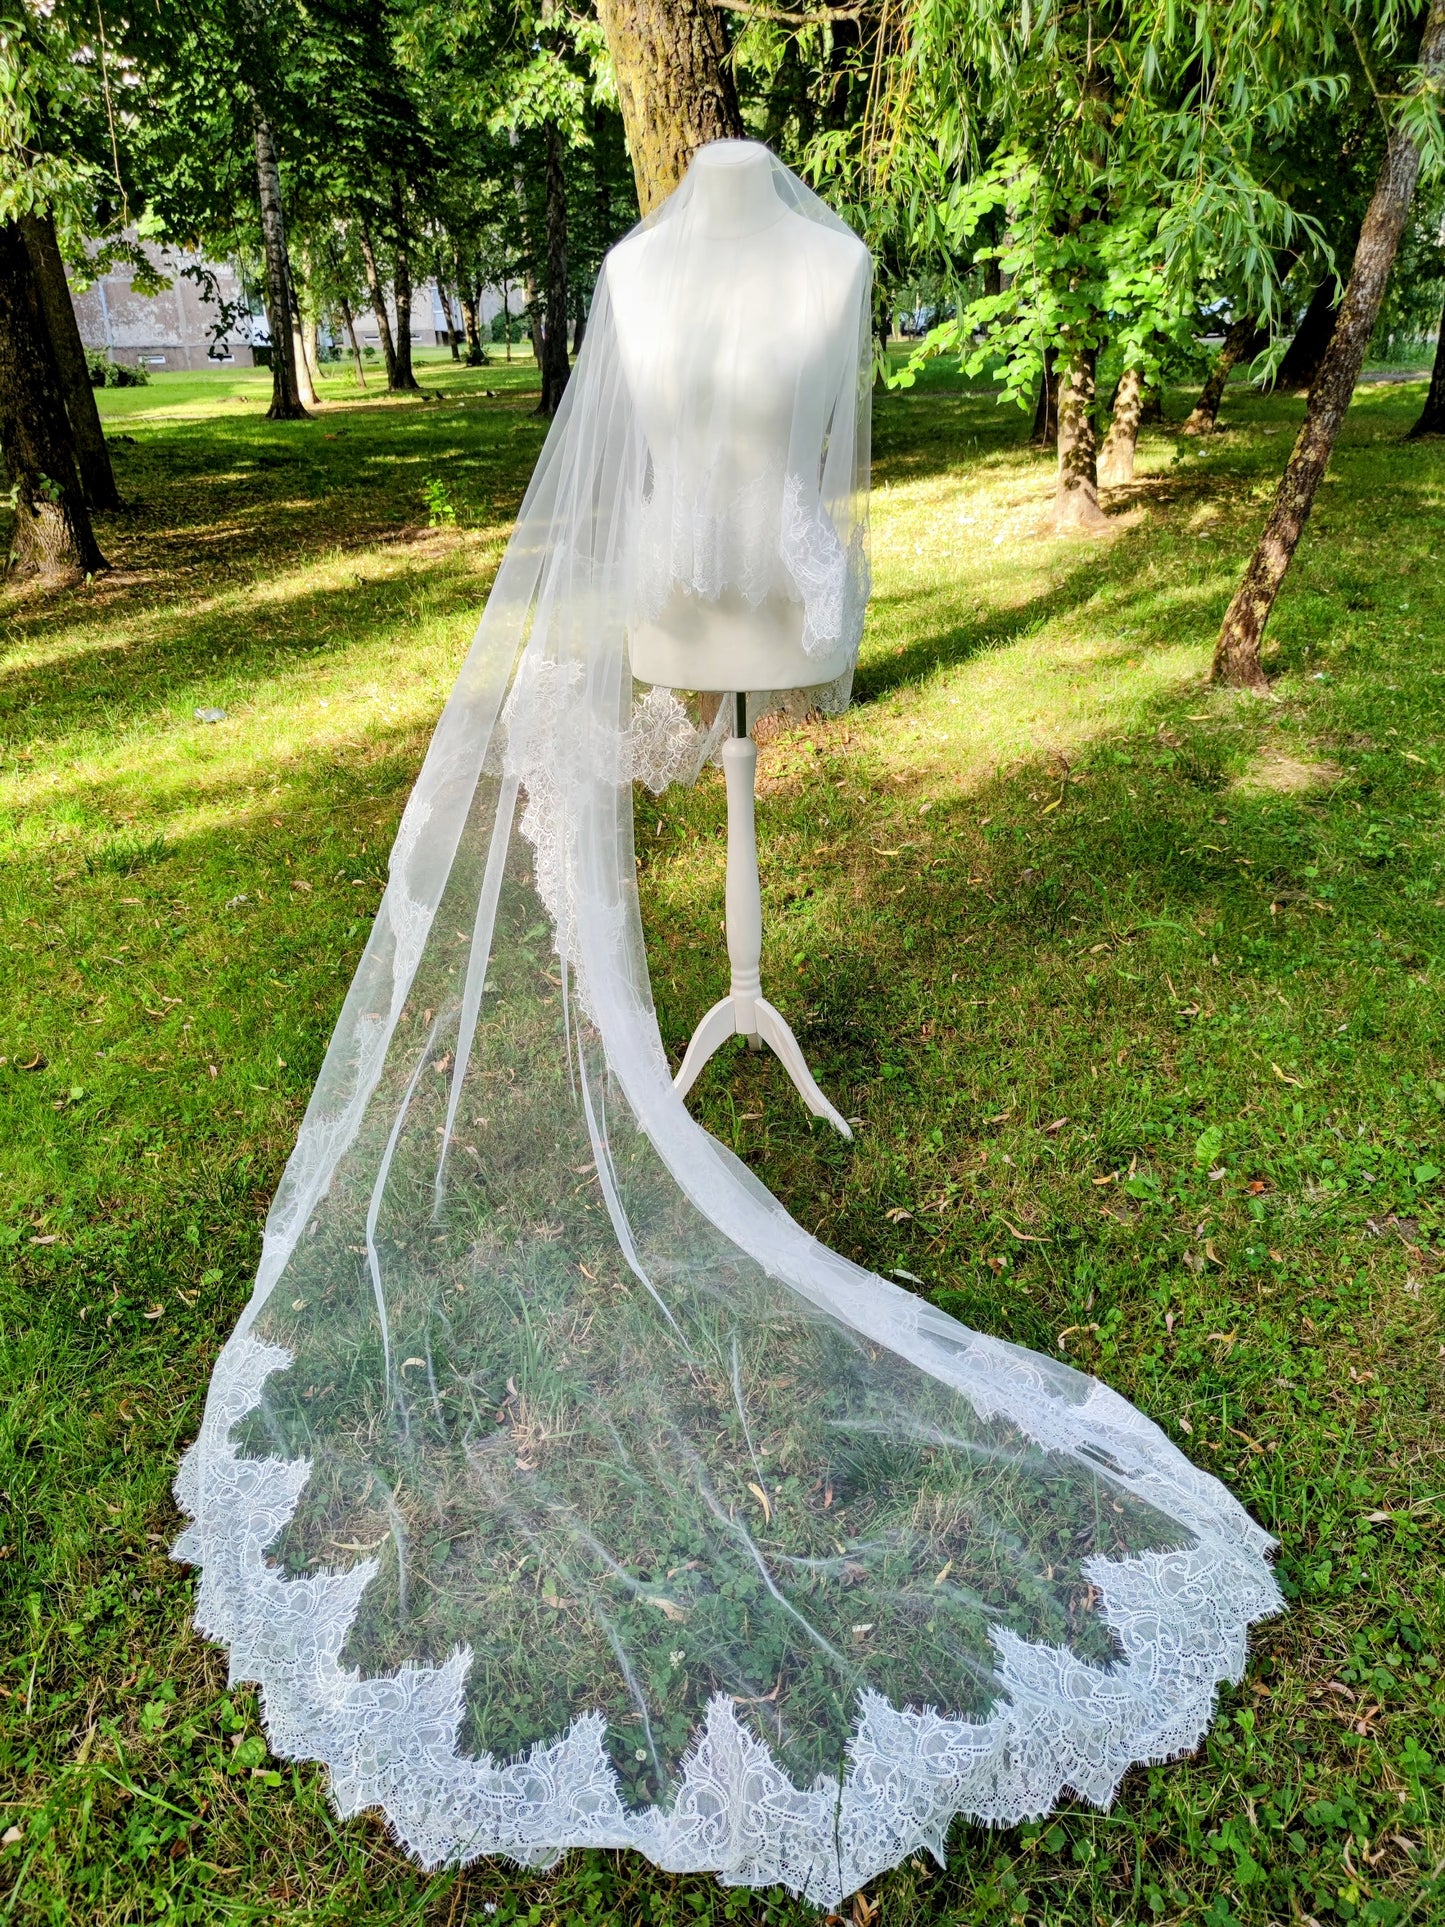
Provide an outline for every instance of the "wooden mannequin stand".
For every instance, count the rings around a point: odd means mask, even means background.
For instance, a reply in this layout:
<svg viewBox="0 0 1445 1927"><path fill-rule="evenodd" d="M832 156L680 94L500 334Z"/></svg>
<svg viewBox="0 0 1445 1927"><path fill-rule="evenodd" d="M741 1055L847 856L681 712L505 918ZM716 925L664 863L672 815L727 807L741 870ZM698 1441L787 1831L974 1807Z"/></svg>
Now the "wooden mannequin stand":
<svg viewBox="0 0 1445 1927"><path fill-rule="evenodd" d="M680 1096L686 1094L709 1059L730 1037L743 1036L754 1051L766 1044L781 1061L811 1114L832 1124L846 1140L853 1138L850 1126L820 1090L785 1019L761 994L760 969L762 926L755 820L756 746L747 730L745 694L736 694L737 733L724 743L721 751L727 795L726 941L731 969L730 993L711 1008L697 1026L674 1082Z"/></svg>

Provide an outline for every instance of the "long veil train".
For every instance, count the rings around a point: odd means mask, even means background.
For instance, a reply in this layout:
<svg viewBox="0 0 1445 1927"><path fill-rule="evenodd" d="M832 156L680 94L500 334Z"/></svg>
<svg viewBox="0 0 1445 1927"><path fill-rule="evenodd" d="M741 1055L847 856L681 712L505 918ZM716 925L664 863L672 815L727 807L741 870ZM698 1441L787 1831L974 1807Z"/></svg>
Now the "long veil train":
<svg viewBox="0 0 1445 1927"><path fill-rule="evenodd" d="M1175 1756L1200 1740L1220 1681L1241 1676L1248 1624L1280 1609L1264 1531L1122 1398L1064 1365L975 1332L818 1245L733 1156L693 1122L674 1092L653 1013L635 888L631 784L686 778L710 746L670 693L635 700L626 633L659 557L702 595L743 580L761 542L819 628L862 625L867 453L868 301L825 419L800 425L774 488L747 502L681 499L662 452L646 447L620 368L604 270L583 349L480 625L401 823L385 895L270 1215L254 1296L222 1354L176 1492L190 1520L175 1554L200 1566L196 1625L229 1646L232 1679L258 1683L274 1750L326 1762L341 1813L377 1806L425 1865L499 1853L540 1866L569 1846L635 1847L663 1867L789 1888L829 1905L921 1845L939 1854L955 1813L1001 1824L1047 1811L1066 1789L1103 1805L1131 1762ZM777 194L808 220L835 218L777 162ZM689 181L651 219L686 234Z"/></svg>

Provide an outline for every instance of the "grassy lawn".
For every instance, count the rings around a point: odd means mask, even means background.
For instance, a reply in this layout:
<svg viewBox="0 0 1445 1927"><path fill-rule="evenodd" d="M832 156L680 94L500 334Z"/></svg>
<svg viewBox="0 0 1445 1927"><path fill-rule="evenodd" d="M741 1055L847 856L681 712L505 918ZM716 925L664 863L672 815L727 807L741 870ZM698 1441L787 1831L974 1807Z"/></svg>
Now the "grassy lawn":
<svg viewBox="0 0 1445 1927"><path fill-rule="evenodd" d="M699 1083L697 1109L811 1230L875 1270L903 1275L965 1321L1092 1368L1157 1420L1280 1536L1289 1616L1261 1630L1250 1671L1194 1761L1133 1772L1108 1816L1077 1809L1001 1834L956 1827L947 1872L914 1861L874 1885L853 1919L893 1923L1424 1923L1445 1916L1445 1589L1441 1568L1445 1078L1437 971L1445 970L1445 453L1400 439L1420 407L1420 384L1363 388L1272 630L1277 695L1265 704L1205 688L1211 638L1283 461L1302 404L1230 391L1223 433L1201 446L1155 432L1099 543L1040 535L1051 479L1016 415L936 374L875 411L875 595L852 712L765 742L760 803L768 985L835 1101L861 1121L853 1147L809 1122L776 1064L724 1053ZM264 1215L381 889L391 836L540 445L530 360L470 372L438 358L421 369L429 400L391 401L336 370L313 422L268 425L264 375L231 369L103 393L128 509L100 528L113 573L66 596L1 590L0 885L8 989L0 1020L0 1905L15 1922L808 1922L813 1910L597 1852L539 1878L495 1863L429 1877L396 1854L378 1821L335 1822L317 1769L269 1758L250 1690L226 1691L224 1656L188 1631L193 1575L170 1562L172 1468L196 1428L210 1363L248 1295ZM674 1053L723 986L721 778L638 804L644 902L663 1035Z"/></svg>

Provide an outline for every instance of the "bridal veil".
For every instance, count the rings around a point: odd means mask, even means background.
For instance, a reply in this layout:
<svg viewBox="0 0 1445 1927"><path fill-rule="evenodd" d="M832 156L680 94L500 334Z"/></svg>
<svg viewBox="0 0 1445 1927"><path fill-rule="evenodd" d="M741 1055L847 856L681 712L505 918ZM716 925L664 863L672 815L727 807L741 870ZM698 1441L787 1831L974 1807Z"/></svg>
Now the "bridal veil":
<svg viewBox="0 0 1445 1927"><path fill-rule="evenodd" d="M1265 1532L1121 1397L1060 1363L973 1331L819 1245L675 1095L653 1012L634 879L632 784L690 779L714 744L675 694L633 685L627 632L665 581L700 596L788 593L804 605L807 635L856 648L864 602L870 336L867 286L823 409L801 409L776 472L744 499L681 483L666 451L648 448L623 373L604 268L583 348L474 639L401 822L384 897L268 1220L254 1296L222 1354L176 1492L190 1520L176 1554L200 1567L196 1625L229 1647L232 1679L257 1683L273 1750L326 1763L340 1813L376 1806L424 1865L502 1854L541 1866L570 1846L634 1847L664 1868L787 1887L830 1905L920 1846L940 1855L954 1815L1000 1824L1043 1813L1067 1790L1103 1805L1131 1763L1177 1756L1202 1737L1219 1682L1241 1676L1248 1624L1279 1609ZM688 234L690 179L650 220L657 250ZM842 225L776 161L777 195L806 220Z"/></svg>

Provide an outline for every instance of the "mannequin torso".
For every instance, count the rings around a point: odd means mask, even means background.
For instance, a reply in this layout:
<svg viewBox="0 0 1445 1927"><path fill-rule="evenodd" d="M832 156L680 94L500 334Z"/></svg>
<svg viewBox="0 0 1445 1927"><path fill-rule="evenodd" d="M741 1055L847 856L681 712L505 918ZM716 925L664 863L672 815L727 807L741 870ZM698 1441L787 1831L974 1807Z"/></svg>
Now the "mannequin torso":
<svg viewBox="0 0 1445 1927"><path fill-rule="evenodd" d="M783 462L799 423L812 423L822 444L841 356L855 357L859 304L868 267L867 250L854 237L799 216L776 195L768 152L756 143L724 140L702 150L692 164L696 180L684 241L669 235L666 254L651 246L656 230L643 230L613 250L606 266L621 359L656 469L664 467L682 502L728 506L781 490ZM643 680L681 688L727 691L819 686L848 669L852 644L844 637L825 654L803 649L803 605L775 588L758 600L731 586L706 596L692 584L674 586L663 607L634 627L630 639L633 674Z"/></svg>

